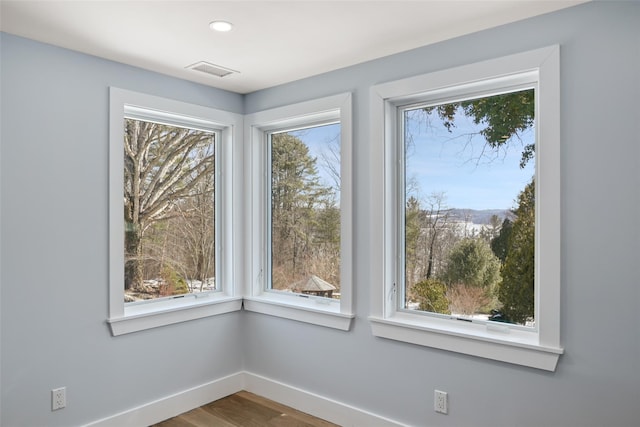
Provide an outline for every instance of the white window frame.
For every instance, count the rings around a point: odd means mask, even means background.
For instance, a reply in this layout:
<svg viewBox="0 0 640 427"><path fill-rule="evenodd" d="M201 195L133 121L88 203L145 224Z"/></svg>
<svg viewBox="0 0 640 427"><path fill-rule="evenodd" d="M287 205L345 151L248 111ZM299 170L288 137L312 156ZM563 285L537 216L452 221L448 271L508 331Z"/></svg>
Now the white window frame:
<svg viewBox="0 0 640 427"><path fill-rule="evenodd" d="M371 238L371 269L372 285L370 322L375 336L551 371L555 370L559 357L563 352L560 342L560 284L561 280L560 211L560 68L559 45L535 50L377 85L370 90L371 152L371 171L385 171L371 174L372 205ZM404 194L398 187L398 170L402 164L397 147L402 141L398 111L404 106L418 102L471 98L475 96L523 86L535 87L536 105L536 171L535 310L536 328L518 328L492 322L477 324L400 309L397 288L404 264L398 226L401 213L398 204L404 200Z"/></svg>
<svg viewBox="0 0 640 427"><path fill-rule="evenodd" d="M232 219L235 212L240 212L240 197L233 199L232 194L237 194L242 182L241 168L234 165L241 158L242 124L242 115L112 87L110 87L109 168L109 316L107 320L114 336L239 310L242 304L242 296L235 285L238 275L233 262L239 249L237 244L239 229L233 227ZM124 117L133 118L214 131L220 137L216 146L216 259L217 265L216 286L222 290L200 294L187 294L178 298L163 298L142 304L124 304L124 219L123 215Z"/></svg>
<svg viewBox="0 0 640 427"><path fill-rule="evenodd" d="M250 114L245 117L245 134L248 139L246 158L246 167L250 181L245 203L248 209L247 226L249 233L247 242L248 288L245 293L244 306L246 310L347 331L354 319L352 293L352 211L352 104L350 92ZM267 290L269 253L271 249L269 243L270 225L268 221L270 193L266 183L269 179L270 164L267 150L269 134L273 132L321 125L339 121L341 126L341 184L340 201L341 223L341 268L341 298L337 300L311 296L303 298L295 294Z"/></svg>

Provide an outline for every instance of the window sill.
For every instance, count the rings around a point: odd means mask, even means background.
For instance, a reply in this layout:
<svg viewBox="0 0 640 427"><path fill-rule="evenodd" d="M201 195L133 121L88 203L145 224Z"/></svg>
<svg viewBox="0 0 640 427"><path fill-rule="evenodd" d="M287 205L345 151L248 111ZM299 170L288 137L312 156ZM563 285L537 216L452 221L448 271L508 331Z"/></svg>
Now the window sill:
<svg viewBox="0 0 640 427"><path fill-rule="evenodd" d="M537 333L518 331L503 332L490 330L484 325L473 325L469 327L458 326L450 320L435 321L420 319L408 319L412 315L404 316L400 315L389 318L370 317L372 332L374 336L426 346L529 367L550 371L555 371L559 357L563 352L563 348L539 345Z"/></svg>
<svg viewBox="0 0 640 427"><path fill-rule="evenodd" d="M336 329L347 331L350 329L352 319L356 316L353 314L340 313L340 305L338 301L328 301L322 298L308 298L292 295L282 295L265 293L258 297L245 297L244 302L244 308L248 311L265 314Z"/></svg>
<svg viewBox="0 0 640 427"><path fill-rule="evenodd" d="M242 297L219 297L211 296L207 298L186 298L178 300L169 300L152 303L125 307L125 311L123 317L113 317L107 320L113 336L121 335L158 327L202 318L240 310L242 306Z"/></svg>

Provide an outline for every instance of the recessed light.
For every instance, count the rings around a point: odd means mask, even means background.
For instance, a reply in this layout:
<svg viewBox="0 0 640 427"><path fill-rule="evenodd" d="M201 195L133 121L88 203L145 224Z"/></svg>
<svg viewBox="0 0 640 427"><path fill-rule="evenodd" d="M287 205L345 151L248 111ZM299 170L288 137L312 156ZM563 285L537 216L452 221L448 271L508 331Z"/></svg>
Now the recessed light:
<svg viewBox="0 0 640 427"><path fill-rule="evenodd" d="M229 22L220 20L215 20L217 21L212 21L209 25L211 29L217 31L222 32L226 32L230 31L233 27L233 26L234 25Z"/></svg>

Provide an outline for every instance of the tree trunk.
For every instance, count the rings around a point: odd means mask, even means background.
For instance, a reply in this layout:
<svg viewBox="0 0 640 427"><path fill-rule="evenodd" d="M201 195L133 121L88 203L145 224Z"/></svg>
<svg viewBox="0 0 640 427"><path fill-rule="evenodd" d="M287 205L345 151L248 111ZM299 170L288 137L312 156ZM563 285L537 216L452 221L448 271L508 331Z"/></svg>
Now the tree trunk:
<svg viewBox="0 0 640 427"><path fill-rule="evenodd" d="M125 233L125 289L141 289L143 286L142 241L142 234L139 228L133 224L129 224Z"/></svg>

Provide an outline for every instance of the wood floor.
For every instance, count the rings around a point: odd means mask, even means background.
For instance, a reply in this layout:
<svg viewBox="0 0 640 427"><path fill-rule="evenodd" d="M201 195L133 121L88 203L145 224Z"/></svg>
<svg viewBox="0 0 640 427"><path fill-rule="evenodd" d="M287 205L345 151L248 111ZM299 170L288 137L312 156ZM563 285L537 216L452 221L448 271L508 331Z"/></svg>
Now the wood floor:
<svg viewBox="0 0 640 427"><path fill-rule="evenodd" d="M339 427L337 425L312 416L246 391L241 391L157 424L151 427L282 427Z"/></svg>

